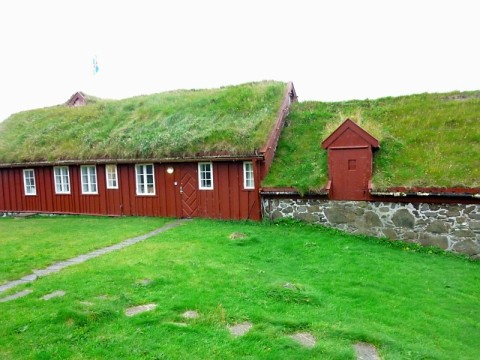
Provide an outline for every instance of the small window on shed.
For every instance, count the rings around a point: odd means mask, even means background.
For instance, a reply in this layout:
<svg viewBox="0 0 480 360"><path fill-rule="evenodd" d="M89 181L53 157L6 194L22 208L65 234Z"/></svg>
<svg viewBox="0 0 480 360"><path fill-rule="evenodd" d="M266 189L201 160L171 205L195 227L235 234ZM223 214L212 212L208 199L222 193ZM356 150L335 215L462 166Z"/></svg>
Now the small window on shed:
<svg viewBox="0 0 480 360"><path fill-rule="evenodd" d="M140 164L135 166L136 172L136 177L137 195L155 195L155 185L154 168L154 164Z"/></svg>
<svg viewBox="0 0 480 360"><path fill-rule="evenodd" d="M106 171L106 175L107 189L118 189L118 182L117 165L113 164L110 164L105 166Z"/></svg>
<svg viewBox="0 0 480 360"><path fill-rule="evenodd" d="M58 167L54 167L54 174L55 190L56 194L70 194L70 189L69 170L68 166L56 166Z"/></svg>
<svg viewBox="0 0 480 360"><path fill-rule="evenodd" d="M96 194L98 193L97 188L97 183L96 166L94 165L84 165L86 166L81 166L81 178L82 190L82 194Z"/></svg>
<svg viewBox="0 0 480 360"><path fill-rule="evenodd" d="M244 189L254 189L254 178L253 165L251 161L247 161L243 163L244 185Z"/></svg>
<svg viewBox="0 0 480 360"><path fill-rule="evenodd" d="M199 163L198 166L199 185L199 189L204 190L213 190L213 167L211 162L206 162L204 163Z"/></svg>
<svg viewBox="0 0 480 360"><path fill-rule="evenodd" d="M36 194L35 174L33 169L24 169L23 171L24 183L24 187L25 195L31 196L36 195Z"/></svg>

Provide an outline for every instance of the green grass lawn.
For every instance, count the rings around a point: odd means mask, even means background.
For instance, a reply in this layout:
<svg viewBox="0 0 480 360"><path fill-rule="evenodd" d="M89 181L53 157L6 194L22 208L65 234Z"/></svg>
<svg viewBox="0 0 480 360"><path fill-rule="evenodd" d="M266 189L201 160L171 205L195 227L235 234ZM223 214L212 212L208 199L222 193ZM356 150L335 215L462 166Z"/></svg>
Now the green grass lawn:
<svg viewBox="0 0 480 360"><path fill-rule="evenodd" d="M59 216L50 218L40 216L31 218L0 218L0 284L10 280L14 280L31 273L35 269L41 269L57 261L68 259L87 252L113 244L134 236L143 234L162 226L168 220L157 218L136 218L132 217L124 218L92 217L67 217Z"/></svg>
<svg viewBox="0 0 480 360"><path fill-rule="evenodd" d="M375 344L383 359L478 359L478 340L480 336L480 265L460 257L411 248L411 244L391 243L371 238L347 235L334 230L299 224L269 224L195 220L136 245L80 264L16 289L30 288L34 292L23 298L0 304L0 359L104 359L354 359L353 343L363 341ZM309 331L318 339L314 349L303 348L287 336L298 331ZM225 326L247 320L254 324L250 332L239 338L232 337ZM155 310L132 317L124 316L126 307L150 303L158 304ZM66 296L45 301L39 297L56 290L66 290ZM197 310L201 316L194 320L185 320L180 315L187 310ZM233 231L247 234L245 239L229 240ZM187 322L188 326L178 326L178 322Z"/></svg>

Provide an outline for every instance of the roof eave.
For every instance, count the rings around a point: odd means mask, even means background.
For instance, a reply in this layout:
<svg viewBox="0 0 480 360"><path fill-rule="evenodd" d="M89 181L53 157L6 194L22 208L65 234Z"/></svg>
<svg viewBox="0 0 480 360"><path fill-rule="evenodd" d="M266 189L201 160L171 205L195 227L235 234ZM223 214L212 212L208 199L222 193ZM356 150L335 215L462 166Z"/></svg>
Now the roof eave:
<svg viewBox="0 0 480 360"><path fill-rule="evenodd" d="M191 162L214 161L245 161L255 159L263 160L263 154L259 153L259 154L233 155L208 155L196 157L177 157L155 158L118 159L75 159L67 160L45 161L10 163L0 163L0 168L20 168L50 166L68 165L109 164L127 164L150 163L174 163Z"/></svg>

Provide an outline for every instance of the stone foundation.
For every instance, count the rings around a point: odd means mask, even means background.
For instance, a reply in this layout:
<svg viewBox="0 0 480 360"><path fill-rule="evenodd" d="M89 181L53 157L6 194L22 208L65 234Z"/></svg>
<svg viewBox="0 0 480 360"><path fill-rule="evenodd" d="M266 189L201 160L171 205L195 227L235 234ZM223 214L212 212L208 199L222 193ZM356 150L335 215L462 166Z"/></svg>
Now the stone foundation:
<svg viewBox="0 0 480 360"><path fill-rule="evenodd" d="M466 254L473 258L480 259L480 205L451 204L403 203L348 201L332 201L317 199L302 198L298 199L284 198L262 198L262 211L263 217L269 219L292 218L339 229L354 234L361 234L379 237L386 237L392 240L402 240L419 244L425 246L433 246L448 250Z"/></svg>

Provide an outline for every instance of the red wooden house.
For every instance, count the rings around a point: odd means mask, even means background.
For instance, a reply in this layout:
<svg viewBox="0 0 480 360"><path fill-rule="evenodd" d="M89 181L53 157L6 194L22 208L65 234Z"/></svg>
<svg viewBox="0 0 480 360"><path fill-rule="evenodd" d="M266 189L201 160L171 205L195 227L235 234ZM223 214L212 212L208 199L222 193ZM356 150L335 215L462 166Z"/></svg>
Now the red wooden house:
<svg viewBox="0 0 480 360"><path fill-rule="evenodd" d="M280 133L291 103L297 99L293 84L262 82L206 91L204 98L201 91L185 91L186 104L192 97L191 112L175 107L179 101L176 93L166 93L155 106L156 112L146 114L143 108L155 100L147 97L116 104L112 102L89 104L89 97L82 93L74 94L66 105L17 114L0 124L0 212L24 212L178 217L203 217L229 219L261 219L259 187L272 162ZM150 127L151 131L140 132L144 138L136 139L138 146L154 143L165 144L162 139L170 141L170 146L164 145L163 153L155 156L155 150L142 157L142 149L131 151L132 156L121 156L124 147L129 147L130 132L140 131L141 126ZM208 138L215 135L215 129L227 120L231 122L230 127L232 134L221 141L227 150L216 144L205 146L194 135L202 131L202 125L209 128ZM68 138L57 146L49 144L54 132L55 138L64 136L72 137L83 150L57 154L56 147L68 145ZM75 130L84 126L96 127L105 123L105 140L90 141L88 133L81 138ZM183 121L191 129L182 136L192 138L191 144L185 138L169 140L168 126ZM230 103L229 95L239 94L232 103L232 114L225 113L218 103ZM103 142L113 143L117 153L109 153L102 149ZM36 147L49 147L50 153L36 154ZM247 149L251 137L256 137L258 146ZM259 123L245 122L250 117L264 119ZM196 107L207 115L195 119ZM180 150L170 150L178 143L187 144ZM240 143L228 150L228 141ZM211 122L208 113L210 107L214 108ZM128 124L122 117L126 112L130 118ZM156 133L160 127L165 131ZM70 118L66 122L61 116ZM256 109L249 101L256 103ZM38 132L45 133L43 138Z"/></svg>

